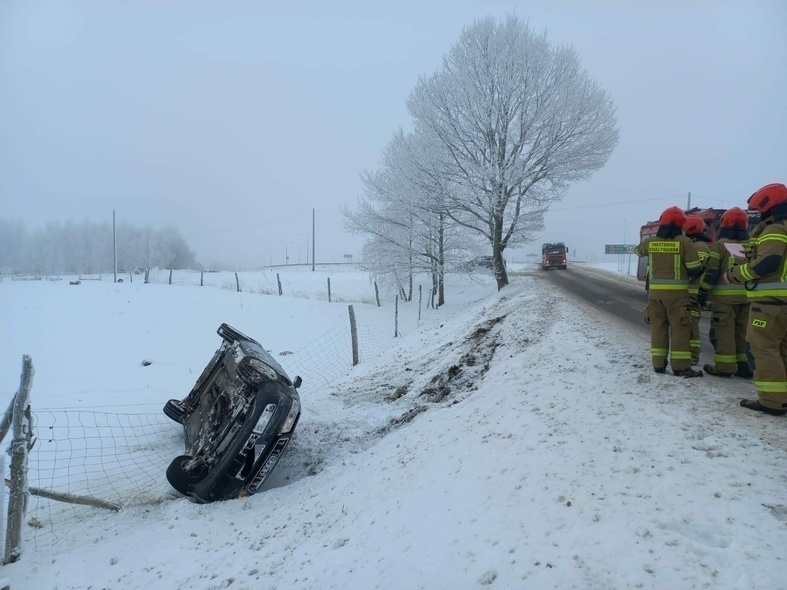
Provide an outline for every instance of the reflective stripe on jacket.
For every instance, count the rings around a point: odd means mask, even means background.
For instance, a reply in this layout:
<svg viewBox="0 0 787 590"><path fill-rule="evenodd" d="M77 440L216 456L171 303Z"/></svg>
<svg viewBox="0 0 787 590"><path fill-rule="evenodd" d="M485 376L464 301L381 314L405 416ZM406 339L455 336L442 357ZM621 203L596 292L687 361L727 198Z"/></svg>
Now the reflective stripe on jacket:
<svg viewBox="0 0 787 590"><path fill-rule="evenodd" d="M635 250L636 255L643 257L648 256L648 272L649 298L678 298L688 295L689 283L689 269L694 275L701 270L702 266L694 244L690 239L683 235L679 235L672 238L649 237L642 241Z"/></svg>
<svg viewBox="0 0 787 590"><path fill-rule="evenodd" d="M729 273L729 277L734 283L746 285L746 292L750 301L756 301L764 303L787 303L787 227L784 220L767 220L756 227L749 245L751 254L748 262L742 265L733 267ZM762 275L758 274L757 269L760 264L768 258L780 261L776 270Z"/></svg>
<svg viewBox="0 0 787 590"><path fill-rule="evenodd" d="M692 240L696 250L699 259L704 270L706 266L710 251L710 247L707 242L700 240ZM693 296L697 297L700 287L701 276L696 276L698 277L691 278L689 284L689 293Z"/></svg>

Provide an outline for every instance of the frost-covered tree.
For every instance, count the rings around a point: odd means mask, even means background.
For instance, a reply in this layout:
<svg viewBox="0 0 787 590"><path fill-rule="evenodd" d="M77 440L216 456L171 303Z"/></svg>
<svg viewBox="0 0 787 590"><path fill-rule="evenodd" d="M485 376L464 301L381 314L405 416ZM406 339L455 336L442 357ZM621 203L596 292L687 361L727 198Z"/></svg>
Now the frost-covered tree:
<svg viewBox="0 0 787 590"><path fill-rule="evenodd" d="M366 236L367 240L363 250L365 264L375 276L385 284L393 286L408 300L412 294L412 279L416 265L414 249L415 234L417 229L414 213L414 198L396 171L384 167L380 170L370 171L361 174L366 196L359 199L355 209L344 208L345 228L350 232Z"/></svg>
<svg viewBox="0 0 787 590"><path fill-rule="evenodd" d="M112 224L105 222L81 221L51 222L42 228L30 233L22 223L0 219L0 267L13 269L17 271L44 274L73 274L111 272L114 266ZM118 269L122 272L130 272L137 268L144 268L148 265L169 268L194 268L198 266L194 255L177 228L168 226L160 230L137 227L121 222L117 226Z"/></svg>
<svg viewBox="0 0 787 590"><path fill-rule="evenodd" d="M446 213L457 223L488 240L494 259L499 289L509 282L502 260L505 247L533 239L532 229L541 226L543 212L563 195L571 182L588 178L605 164L619 140L614 105L609 95L582 69L577 52L571 47L550 45L545 34L535 34L521 19L511 16L499 21L489 17L468 26L446 56L438 72L420 79L408 99L408 108L415 122L416 132L434 138L440 143L444 178L457 188L447 193Z"/></svg>
<svg viewBox="0 0 787 590"><path fill-rule="evenodd" d="M26 269L30 266L30 259L29 255L30 239L29 232L24 226L21 221L15 221L0 219L0 269L4 269L8 271L20 271ZM26 252L29 256L24 256Z"/></svg>
<svg viewBox="0 0 787 590"><path fill-rule="evenodd" d="M468 241L466 233L449 217L450 193L459 188L442 172L444 155L441 144L433 138L423 133L404 134L400 131L390 142L386 150L385 164L405 179L411 193L416 199L413 211L420 225L417 253L426 263L432 278L432 299L436 297L438 306L445 303L444 280L447 270L456 270L472 249L472 239Z"/></svg>
<svg viewBox="0 0 787 590"><path fill-rule="evenodd" d="M444 277L447 260L466 247L456 238L454 228L443 209L443 187L438 177L437 182L428 175L428 161L430 154L414 135L405 135L400 129L384 148L380 169L362 174L365 196L359 200L355 210L344 209L345 226L349 231L366 236L368 241L364 250L364 260L373 272L385 282L393 283L407 300L412 299L414 273L428 272L432 279L432 296L437 298L437 306L444 304Z"/></svg>

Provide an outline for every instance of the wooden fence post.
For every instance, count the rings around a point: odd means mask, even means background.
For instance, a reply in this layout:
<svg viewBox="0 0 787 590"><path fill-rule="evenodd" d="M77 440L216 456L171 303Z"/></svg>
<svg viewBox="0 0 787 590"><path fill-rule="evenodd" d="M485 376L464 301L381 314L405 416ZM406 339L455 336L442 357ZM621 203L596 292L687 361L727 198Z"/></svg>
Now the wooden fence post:
<svg viewBox="0 0 787 590"><path fill-rule="evenodd" d="M144 279L144 283L147 284L149 283L149 276L150 268L146 268Z"/></svg>
<svg viewBox="0 0 787 590"><path fill-rule="evenodd" d="M16 398L15 395L10 402L8 407L0 420L0 443L2 442L10 428L12 423L13 415L13 410Z"/></svg>
<svg viewBox="0 0 787 590"><path fill-rule="evenodd" d="M204 271L201 271L200 281L200 285L201 287L204 286Z"/></svg>
<svg viewBox="0 0 787 590"><path fill-rule="evenodd" d="M354 367L359 363L358 341L356 321L353 305L348 306L349 313L351 333L352 353L352 363Z"/></svg>
<svg viewBox="0 0 787 590"><path fill-rule="evenodd" d="M328 302L331 302L331 284L330 277L327 278L328 294Z"/></svg>
<svg viewBox="0 0 787 590"><path fill-rule="evenodd" d="M378 286L375 280L374 284L376 301L378 307L380 307L380 302Z"/></svg>
<svg viewBox="0 0 787 590"><path fill-rule="evenodd" d="M15 402L13 412L13 439L11 445L10 489L8 504L8 513L4 559L3 564L16 562L21 557L21 531L27 506L27 471L28 453L31 445L32 435L29 395L34 371L30 356L24 355L20 388L15 396Z"/></svg>
<svg viewBox="0 0 787 590"><path fill-rule="evenodd" d="M395 300L395 327L394 336L395 338L399 336L398 329L398 307L399 295L396 295Z"/></svg>
<svg viewBox="0 0 787 590"><path fill-rule="evenodd" d="M421 317L422 297L422 285L419 284L418 291L419 289L419 295L418 316L418 325L420 326Z"/></svg>
<svg viewBox="0 0 787 590"><path fill-rule="evenodd" d="M171 267L169 275L169 285L173 284L172 283L172 280L173 270Z"/></svg>
<svg viewBox="0 0 787 590"><path fill-rule="evenodd" d="M279 273L276 274L277 278L278 288L278 292L281 297L282 294L282 287L280 279Z"/></svg>
<svg viewBox="0 0 787 590"><path fill-rule="evenodd" d="M236 284L237 292L239 292L241 291L239 283L238 273L236 271L235 276L236 280Z"/></svg>

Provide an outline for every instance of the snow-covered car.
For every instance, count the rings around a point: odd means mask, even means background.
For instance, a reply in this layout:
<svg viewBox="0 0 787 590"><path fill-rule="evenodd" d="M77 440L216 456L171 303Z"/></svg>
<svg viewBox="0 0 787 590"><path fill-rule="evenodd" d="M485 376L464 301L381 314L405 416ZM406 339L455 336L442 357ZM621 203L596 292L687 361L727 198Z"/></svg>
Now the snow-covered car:
<svg viewBox="0 0 787 590"><path fill-rule="evenodd" d="M198 502L204 503L247 496L257 492L273 469L293 434L301 413L300 397L297 391L302 382L300 377L291 380L284 370L258 342L224 323L216 330L222 338L222 343L188 395L183 400L171 399L164 405L164 414L184 426L185 454L175 457L166 471L167 480L179 492Z"/></svg>

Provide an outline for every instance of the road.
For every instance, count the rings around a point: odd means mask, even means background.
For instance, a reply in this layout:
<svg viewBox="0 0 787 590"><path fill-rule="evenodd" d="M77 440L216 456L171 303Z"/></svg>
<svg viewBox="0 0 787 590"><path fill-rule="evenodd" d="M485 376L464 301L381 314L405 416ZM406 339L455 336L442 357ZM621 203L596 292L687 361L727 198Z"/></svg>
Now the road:
<svg viewBox="0 0 787 590"><path fill-rule="evenodd" d="M521 274L540 277L564 291L570 293L604 313L614 315L649 335L649 327L644 322L643 316L647 301L647 294L642 283L632 276L620 275L577 263L569 265L567 270L556 270L544 271L534 264L534 271L525 271ZM708 337L710 312L705 312L701 321L701 350L703 359L712 359L714 351Z"/></svg>
<svg viewBox="0 0 787 590"><path fill-rule="evenodd" d="M616 321L624 323L645 341L649 343L649 327L644 323L643 314L648 300L643 284L634 277L621 275L575 263L566 270L543 271L536 264L524 271L510 273L530 276L551 283L561 292L574 297ZM707 376L702 380L713 385L713 395L706 398L710 401L715 400L723 404L723 414L733 412L737 419L736 428L739 432L748 432L787 453L787 431L783 428L785 418L764 417L756 412L749 412L736 408L739 398L757 396L752 382L736 378L722 379ZM714 351L708 339L709 317L711 313L705 312L701 321L701 364L713 362Z"/></svg>

